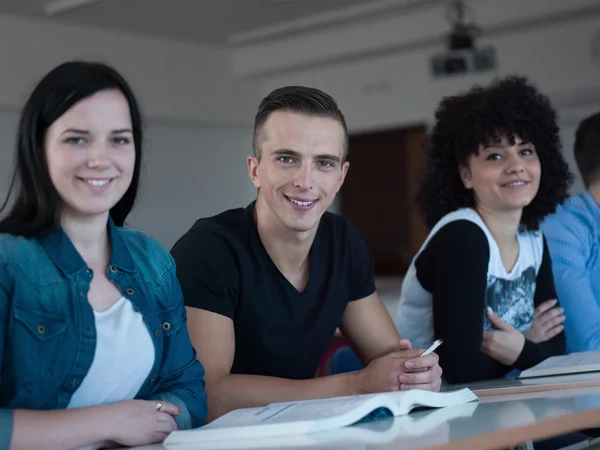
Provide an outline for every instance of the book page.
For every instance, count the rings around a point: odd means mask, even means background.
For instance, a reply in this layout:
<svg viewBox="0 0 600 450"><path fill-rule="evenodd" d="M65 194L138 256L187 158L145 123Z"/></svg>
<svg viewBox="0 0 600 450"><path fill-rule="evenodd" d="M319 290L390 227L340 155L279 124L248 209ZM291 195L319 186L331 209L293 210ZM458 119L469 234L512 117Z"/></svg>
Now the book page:
<svg viewBox="0 0 600 450"><path fill-rule="evenodd" d="M388 395L392 396L404 413L410 412L404 409L414 405L419 405L433 407L443 407L467 403L478 399L469 388L462 388L457 390L442 392L435 392L420 390L401 391L388 393Z"/></svg>
<svg viewBox="0 0 600 450"><path fill-rule="evenodd" d="M207 425L203 429L215 428L249 426L301 421L316 421L341 416L349 411L359 407L372 398L372 396L353 396L347 397L304 401L280 403L274 404L261 408L250 408L237 410L227 414Z"/></svg>
<svg viewBox="0 0 600 450"><path fill-rule="evenodd" d="M562 356L552 357L533 367L536 369L550 369L566 367L570 367L588 365L600 365L600 352L594 351L590 352L584 352L574 353Z"/></svg>
<svg viewBox="0 0 600 450"><path fill-rule="evenodd" d="M600 386L600 378L597 372L585 372L581 373L573 373L547 376L543 377L535 377L516 380L518 384L514 386L541 386L566 385L562 387L565 388L577 384L595 382L594 385Z"/></svg>
<svg viewBox="0 0 600 450"><path fill-rule="evenodd" d="M288 407L281 411L277 416L270 419L270 423L274 423L304 420L312 420L316 421L333 417L341 416L350 411L360 407L372 398L357 396L353 397L324 399L316 402L295 402L288 404ZM365 414L371 412L366 410Z"/></svg>

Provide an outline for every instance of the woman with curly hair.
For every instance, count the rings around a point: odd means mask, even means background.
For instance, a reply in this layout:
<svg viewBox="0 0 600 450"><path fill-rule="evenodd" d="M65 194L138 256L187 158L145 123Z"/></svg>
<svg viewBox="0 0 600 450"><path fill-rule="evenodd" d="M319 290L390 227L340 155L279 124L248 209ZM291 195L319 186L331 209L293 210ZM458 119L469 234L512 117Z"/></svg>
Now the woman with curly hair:
<svg viewBox="0 0 600 450"><path fill-rule="evenodd" d="M396 323L402 336L409 337L414 347L425 348L437 337L445 342L438 350L445 381L451 383L464 383L513 375L565 350L563 326L564 316L556 298L548 250L539 225L544 217L554 212L558 204L566 199L572 177L562 156L556 114L547 98L522 77L510 77L493 82L489 87L475 87L464 94L443 99L436 112L436 123L430 138L425 175L417 200L422 213L431 232L410 266L403 284Z"/></svg>

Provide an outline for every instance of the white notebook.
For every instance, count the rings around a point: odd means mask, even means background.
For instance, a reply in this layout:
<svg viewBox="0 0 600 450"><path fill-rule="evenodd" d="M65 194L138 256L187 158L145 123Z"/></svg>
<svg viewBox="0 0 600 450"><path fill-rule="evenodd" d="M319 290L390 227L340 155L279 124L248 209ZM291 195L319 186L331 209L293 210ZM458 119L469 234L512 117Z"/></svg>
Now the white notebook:
<svg viewBox="0 0 600 450"><path fill-rule="evenodd" d="M559 356L553 356L534 366L522 372L518 377L519 379L579 373L600 371L600 351L589 351L587 352L580 352Z"/></svg>
<svg viewBox="0 0 600 450"><path fill-rule="evenodd" d="M290 402L276 403L264 407L239 409L231 412L200 428L172 432L162 444L168 449L175 449L192 444L214 443L227 441L229 446L235 441L268 437L284 437L308 434L337 429L364 422L371 421L387 416L405 416L417 407L441 408L474 402L479 400L467 387L456 391L439 393L420 390L405 391Z"/></svg>

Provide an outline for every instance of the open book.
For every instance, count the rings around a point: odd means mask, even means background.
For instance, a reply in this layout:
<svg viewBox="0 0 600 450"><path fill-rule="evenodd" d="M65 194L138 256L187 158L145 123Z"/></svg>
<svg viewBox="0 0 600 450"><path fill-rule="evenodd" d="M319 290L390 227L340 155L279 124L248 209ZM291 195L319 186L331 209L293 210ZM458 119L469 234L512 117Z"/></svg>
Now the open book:
<svg viewBox="0 0 600 450"><path fill-rule="evenodd" d="M355 425L323 431L318 433L303 434L286 436L267 436L250 439L237 439L233 437L227 440L206 441L186 440L165 443L165 447L169 450L195 450L199 448L206 450L228 450L298 448L307 449L313 447L322 448L329 445L339 448L365 449L374 444L389 444L402 437L409 439L418 435L420 442L430 440L434 443L446 442L448 428L443 426L454 419L471 417L478 406L478 402L470 402L461 405L432 409L398 417L392 417L370 422L361 422Z"/></svg>
<svg viewBox="0 0 600 450"><path fill-rule="evenodd" d="M291 402L275 403L265 407L240 409L233 411L202 427L196 429L172 432L162 444L168 449L176 449L184 445L228 441L229 445L235 440L253 439L269 437L286 437L313 433L336 429L370 421L384 417L408 415L413 409L421 407L432 408L440 408L464 404L479 400L468 388L455 391L440 393L420 390L402 391Z"/></svg>
<svg viewBox="0 0 600 450"><path fill-rule="evenodd" d="M548 376L600 371L600 351L589 351L587 352L580 352L559 356L553 356L534 366L522 372L518 377L519 379Z"/></svg>

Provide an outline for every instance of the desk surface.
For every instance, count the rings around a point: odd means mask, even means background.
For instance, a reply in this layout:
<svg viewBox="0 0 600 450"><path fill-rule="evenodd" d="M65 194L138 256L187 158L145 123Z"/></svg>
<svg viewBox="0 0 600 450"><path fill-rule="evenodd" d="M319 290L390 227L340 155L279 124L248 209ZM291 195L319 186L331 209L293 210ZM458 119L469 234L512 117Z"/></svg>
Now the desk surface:
<svg viewBox="0 0 600 450"><path fill-rule="evenodd" d="M527 441L535 441L565 434L586 428L600 427L600 386L576 389L558 390L511 395L485 396L479 402L454 407L416 412L408 416L315 434L272 439L249 440L236 443L228 442L226 446L192 446L185 449L270 449L280 448L300 450L316 449L389 450L395 449L462 450L494 450L515 446ZM162 444L136 448L140 450L161 450Z"/></svg>
<svg viewBox="0 0 600 450"><path fill-rule="evenodd" d="M600 387L600 374L596 372L585 373L524 379L498 379L460 385L454 385L442 388L442 390L455 390L463 387L467 387L473 391L478 397L536 392L546 392L555 390L564 391L570 389Z"/></svg>

